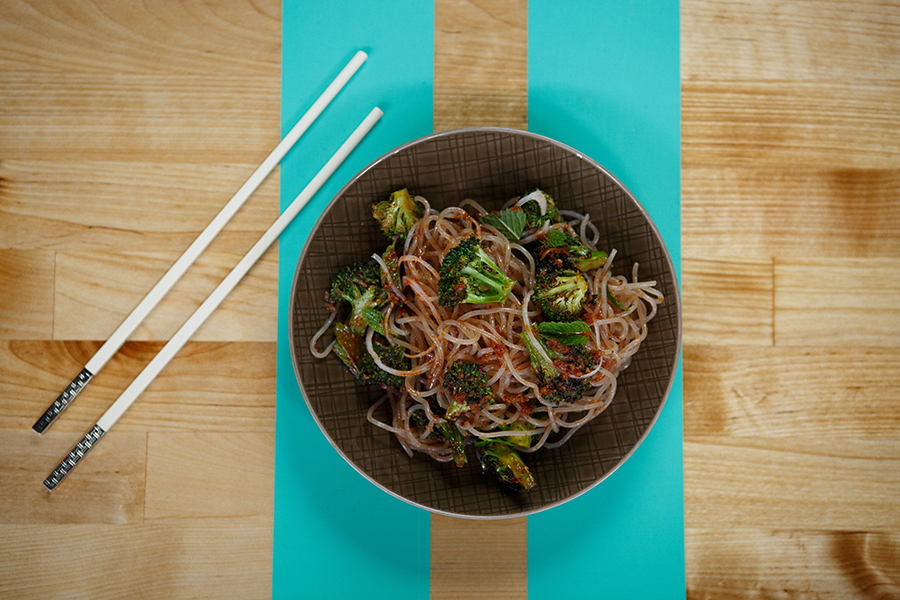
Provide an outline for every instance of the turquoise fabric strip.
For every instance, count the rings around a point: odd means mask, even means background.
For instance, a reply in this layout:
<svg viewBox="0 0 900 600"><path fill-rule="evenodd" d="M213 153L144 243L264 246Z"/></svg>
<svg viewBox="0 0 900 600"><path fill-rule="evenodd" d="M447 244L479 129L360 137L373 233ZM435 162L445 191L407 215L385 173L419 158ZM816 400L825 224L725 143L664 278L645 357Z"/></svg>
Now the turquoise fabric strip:
<svg viewBox="0 0 900 600"><path fill-rule="evenodd" d="M433 3L419 0L308 2L288 0L283 5L282 61L282 135L286 134L359 48L369 53L369 59L283 161L281 169L281 209L289 204L375 105L385 111L382 119L281 236L279 244L279 325L278 336L273 578L273 598L397 598L424 599L429 597L430 519L427 512L401 502L371 484L343 461L317 428L300 393L293 370L288 341L289 294L299 255L314 223L333 196L355 174L380 155L405 142L432 132L433 82Z"/></svg>
<svg viewBox="0 0 900 600"><path fill-rule="evenodd" d="M528 129L568 144L602 164L629 188L649 212L667 244L680 277L680 79L678 2L590 0L529 0ZM627 462L594 489L561 507L528 518L529 600L556 598L685 598L684 544L682 383L679 374L661 415L646 439Z"/></svg>

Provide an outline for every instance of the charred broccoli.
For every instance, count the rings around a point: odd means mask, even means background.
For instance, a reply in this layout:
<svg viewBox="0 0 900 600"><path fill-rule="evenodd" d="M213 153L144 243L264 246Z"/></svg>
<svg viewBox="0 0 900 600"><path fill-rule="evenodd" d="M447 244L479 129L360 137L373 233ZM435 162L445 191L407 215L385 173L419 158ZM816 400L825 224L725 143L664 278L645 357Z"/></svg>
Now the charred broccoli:
<svg viewBox="0 0 900 600"><path fill-rule="evenodd" d="M364 338L353 331L352 327L345 323L338 323L335 327L335 344L334 351L352 374L362 383L400 388L405 385L405 378L388 372L379 367L367 349ZM410 360L404 353L401 347L388 344L381 339L373 339L373 349L383 363L390 368L398 370L410 370Z"/></svg>
<svg viewBox="0 0 900 600"><path fill-rule="evenodd" d="M439 275L438 292L440 306L452 309L460 303L482 304L504 301L515 284L495 263L475 236L472 235L461 242L447 253L441 264Z"/></svg>
<svg viewBox="0 0 900 600"><path fill-rule="evenodd" d="M362 335L367 326L371 326L382 334L383 332L381 308L387 304L389 296L382 284L380 267L372 263L359 262L347 266L337 273L332 282L331 288L326 294L326 306L331 311L337 310L338 303L342 301L350 304L351 313L347 322L356 334Z"/></svg>
<svg viewBox="0 0 900 600"><path fill-rule="evenodd" d="M412 227L424 214L424 207L412 198L408 190L405 188L392 193L389 199L372 204L373 216L379 224L384 235L390 238L404 238Z"/></svg>
<svg viewBox="0 0 900 600"><path fill-rule="evenodd" d="M580 335L589 332L589 326L583 321L560 323L542 323L537 327L546 331L543 335L533 331L524 333L521 338L529 352L532 367L539 379L539 392L544 402L556 406L563 403L572 403L578 401L589 386L588 380L579 378L594 369L598 363L597 353L588 343L587 338Z"/></svg>
<svg viewBox="0 0 900 600"><path fill-rule="evenodd" d="M549 404L553 406L558 406L565 403L576 403L581 399L588 388L588 383L584 380L559 375L548 380L545 384L540 387L542 398Z"/></svg>
<svg viewBox="0 0 900 600"><path fill-rule="evenodd" d="M521 198L516 204L522 208L525 213L527 227L533 229L541 227L545 221L549 219L551 223L557 223L562 221L555 203L551 197L540 189L536 189Z"/></svg>
<svg viewBox="0 0 900 600"><path fill-rule="evenodd" d="M606 252L591 249L586 246L577 238L569 232L558 228L552 228L540 239L544 256L552 256L560 253L569 257L576 269L585 272L603 266L606 262L608 256Z"/></svg>
<svg viewBox="0 0 900 600"><path fill-rule="evenodd" d="M539 261L536 271L536 280L533 298L536 303L541 309L547 319L554 321L569 321L577 319L581 312L588 293L588 284L583 274L578 270L572 267L571 261L566 257L553 257Z"/></svg>
<svg viewBox="0 0 900 600"><path fill-rule="evenodd" d="M512 494L533 488L535 484L534 477L517 452L508 445L503 443L484 440L475 441L476 455L481 465L483 473L494 479L499 489L506 494Z"/></svg>
<svg viewBox="0 0 900 600"><path fill-rule="evenodd" d="M363 343L359 358L359 367L360 377L365 383L397 388L403 388L405 384L405 377L390 373L380 368ZM401 347L392 345L373 339L372 346L379 359L388 367L400 371L408 371L410 367L410 361Z"/></svg>
<svg viewBox="0 0 900 600"><path fill-rule="evenodd" d="M459 468L467 464L467 458L464 447L465 442L462 432L452 423L443 421L435 423L430 434L427 439L443 441L447 442L450 448L455 463ZM417 411L411 414L411 419L419 428L423 432L426 428L429 421L422 411Z"/></svg>
<svg viewBox="0 0 900 600"><path fill-rule="evenodd" d="M444 386L449 390L451 402L445 413L444 418L450 421L454 421L467 411L480 408L492 402L494 397L493 391L487 382L487 377L481 366L474 362L463 360L457 360L448 367L444 375Z"/></svg>

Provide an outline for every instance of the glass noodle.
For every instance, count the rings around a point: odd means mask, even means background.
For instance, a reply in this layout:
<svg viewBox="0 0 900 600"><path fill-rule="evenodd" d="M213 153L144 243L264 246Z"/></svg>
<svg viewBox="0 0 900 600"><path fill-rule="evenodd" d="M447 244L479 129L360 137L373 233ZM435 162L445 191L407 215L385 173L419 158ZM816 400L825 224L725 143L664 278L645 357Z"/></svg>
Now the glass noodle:
<svg viewBox="0 0 900 600"><path fill-rule="evenodd" d="M369 328L365 337L366 349L381 369L406 379L403 389L386 388L386 395L368 409L368 421L394 434L409 455L420 451L441 462L454 460L450 442L431 433L445 420L439 415L451 405L451 394L443 385L442 375L448 366L459 359L475 361L485 370L495 401L465 414L454 422L467 441L477 438L487 439L532 436L530 448L516 447L517 452L532 453L544 448L557 448L610 405L616 391L617 374L628 365L647 334L649 324L663 298L654 281L639 282L637 263L630 268L630 278L611 274L616 252L612 248L604 265L584 273L593 302L586 302L582 319L589 325L591 342L600 352L599 365L581 376L590 384L579 400L553 405L541 397L539 381L521 336L542 319L541 310L530 300L535 287L536 257L526 249L552 226L547 220L539 230L526 229L518 242L513 242L489 225L480 224L477 219L488 212L474 200L465 200L458 206L435 211L423 197L414 198L425 207L425 214L410 231L402 248L398 247L402 289L392 290L401 303L389 305L382 311L387 341L404 349L412 368L401 372L385 365L372 348L373 330ZM451 310L438 303L438 280L442 259L451 248L474 233L481 241L486 252L516 285L502 304L459 304ZM588 216L560 209L560 214L586 247L596 251L601 235ZM313 354L322 358L332 351L333 342L320 351L316 345L334 321L334 312L309 344ZM385 401L390 404L391 418L385 423L374 416ZM607 290L611 290L622 308L612 305ZM526 428L504 429L514 423L528 423ZM378 255L371 257L386 271L384 262Z"/></svg>

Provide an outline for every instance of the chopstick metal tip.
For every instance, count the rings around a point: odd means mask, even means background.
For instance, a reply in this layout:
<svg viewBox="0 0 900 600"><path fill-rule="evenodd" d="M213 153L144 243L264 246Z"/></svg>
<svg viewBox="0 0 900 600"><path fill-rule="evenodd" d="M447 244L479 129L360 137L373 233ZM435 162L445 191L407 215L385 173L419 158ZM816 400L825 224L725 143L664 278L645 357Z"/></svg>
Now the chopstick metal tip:
<svg viewBox="0 0 900 600"><path fill-rule="evenodd" d="M32 428L36 433L41 434L46 430L89 382L93 376L92 372L84 367L79 374L75 377L57 398L46 410L43 414L34 424Z"/></svg>
<svg viewBox="0 0 900 600"><path fill-rule="evenodd" d="M53 491L56 487L105 433L105 430L98 425L94 425L83 438L58 465L54 470L43 482L43 486L48 491Z"/></svg>

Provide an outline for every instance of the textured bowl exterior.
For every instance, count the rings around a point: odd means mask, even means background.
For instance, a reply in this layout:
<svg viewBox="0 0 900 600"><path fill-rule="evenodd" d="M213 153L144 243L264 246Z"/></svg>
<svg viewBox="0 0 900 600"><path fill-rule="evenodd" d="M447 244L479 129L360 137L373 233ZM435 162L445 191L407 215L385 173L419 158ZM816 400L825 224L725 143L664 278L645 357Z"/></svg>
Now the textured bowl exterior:
<svg viewBox="0 0 900 600"><path fill-rule="evenodd" d="M394 496L434 512L474 518L520 517L555 506L588 490L614 471L644 439L661 410L672 384L680 350L681 328L681 302L674 269L665 244L644 209L628 190L596 162L553 140L523 131L495 128L474 128L438 133L406 144L381 157L353 178L330 203L310 235L295 272L290 309L290 342L298 383L315 419L331 443L356 470ZM403 187L426 198L437 211L471 197L490 210L524 191L538 187L550 194L561 208L589 213L601 236L598 248L618 250L612 272L630 276L632 264L638 261L641 280L655 280L665 299L632 365L620 374L616 396L607 410L575 434L562 448L523 455L539 483L533 490L513 497L502 496L472 464L460 469L451 463L439 463L420 453L409 459L392 434L370 424L365 417L369 405L383 394L381 388L360 386L334 355L318 360L309 353L309 341L328 316L322 300L335 272L347 264L381 252L387 244L371 215L370 204ZM380 419L388 420L386 403Z"/></svg>

